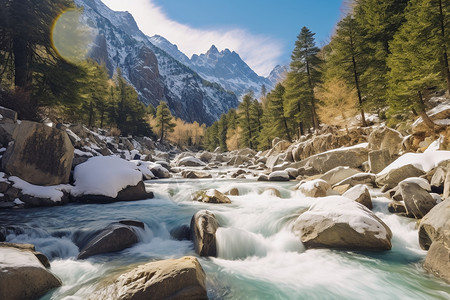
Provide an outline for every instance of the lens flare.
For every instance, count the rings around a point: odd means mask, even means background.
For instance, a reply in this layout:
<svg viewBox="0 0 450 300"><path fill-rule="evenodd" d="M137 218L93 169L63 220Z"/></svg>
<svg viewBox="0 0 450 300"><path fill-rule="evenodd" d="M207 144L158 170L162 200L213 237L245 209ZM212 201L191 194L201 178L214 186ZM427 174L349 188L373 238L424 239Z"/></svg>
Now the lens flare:
<svg viewBox="0 0 450 300"><path fill-rule="evenodd" d="M82 21L82 11L78 9L71 9L64 12L57 17L52 28L52 45L59 55L61 57L67 61L73 63L79 63L86 58L93 45L95 34L94 30L86 25Z"/></svg>

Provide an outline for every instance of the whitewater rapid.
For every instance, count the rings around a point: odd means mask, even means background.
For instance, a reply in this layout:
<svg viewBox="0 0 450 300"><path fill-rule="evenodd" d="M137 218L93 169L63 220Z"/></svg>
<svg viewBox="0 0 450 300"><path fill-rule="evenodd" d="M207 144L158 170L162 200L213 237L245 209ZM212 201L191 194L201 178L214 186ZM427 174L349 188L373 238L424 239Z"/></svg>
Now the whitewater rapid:
<svg viewBox="0 0 450 300"><path fill-rule="evenodd" d="M64 285L41 299L85 299L96 289L96 285L104 278L118 274L135 265L155 260L195 255L191 241L174 241L170 236L170 230L181 225L188 225L193 214L202 209L207 209L215 214L221 226L216 233L218 258L198 258L207 275L208 296L212 299L450 299L450 285L426 273L421 266L426 253L419 248L416 221L390 214L387 209L388 200L382 197L376 190L372 191L374 211L393 231L392 250L383 252L362 252L319 249L306 249L292 231L293 223L300 214L309 208L318 199L306 198L292 189L294 182L280 183L227 180L176 180L172 179L147 182L147 187L155 192L155 199L142 201L84 205L74 204L58 207L0 212L1 223L8 226L15 226L16 230L7 236L7 242L35 244L37 250L47 255L51 261L51 270L62 279ZM123 219L139 220L145 223L145 230L139 232L140 242L133 247L120 252L94 256L86 260L76 260L79 250L76 244L91 232ZM199 189L216 188L224 193L234 187L239 189L240 196L229 196L233 204L225 205L209 204L191 201L191 194ZM263 192L268 188L277 188L281 194L281 199L268 192Z"/></svg>

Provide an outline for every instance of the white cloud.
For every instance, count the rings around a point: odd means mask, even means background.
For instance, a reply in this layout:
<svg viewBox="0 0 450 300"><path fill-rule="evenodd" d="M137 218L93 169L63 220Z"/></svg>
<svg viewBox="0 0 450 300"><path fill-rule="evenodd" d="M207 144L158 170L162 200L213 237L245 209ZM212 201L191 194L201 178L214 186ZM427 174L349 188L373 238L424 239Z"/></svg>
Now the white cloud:
<svg viewBox="0 0 450 300"><path fill-rule="evenodd" d="M118 11L127 11L131 13L135 19L140 29L146 34L150 36L157 34L163 36L171 42L177 45L180 50L187 55L205 53L213 43L220 51L226 48L236 51L247 64L257 73L266 77L277 63L282 53L282 47L279 41L267 36L250 34L247 30L239 29L218 29L210 30L193 28L169 19L161 8L156 5L150 0L102 0L106 5L112 9Z"/></svg>

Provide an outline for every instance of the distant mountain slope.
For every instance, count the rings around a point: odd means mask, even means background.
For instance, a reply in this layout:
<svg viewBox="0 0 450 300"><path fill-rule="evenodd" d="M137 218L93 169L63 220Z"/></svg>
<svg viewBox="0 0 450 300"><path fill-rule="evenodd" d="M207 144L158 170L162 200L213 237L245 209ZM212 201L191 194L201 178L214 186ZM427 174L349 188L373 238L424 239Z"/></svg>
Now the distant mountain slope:
<svg viewBox="0 0 450 300"><path fill-rule="evenodd" d="M163 50L182 63L190 67L194 70L202 77L209 81L218 83L226 89L234 92L239 98L250 90L254 91L257 96L260 93L262 84L269 90L274 86L269 78L265 78L256 74L241 58L236 52L232 52L228 49L219 52L217 48L213 45L205 54L195 55L190 59L173 44L163 37L158 35L149 38L152 43Z"/></svg>
<svg viewBox="0 0 450 300"><path fill-rule="evenodd" d="M226 113L231 108L236 108L239 102L236 95L223 89L220 85L209 82L200 77L195 71L181 63L166 52L153 45L147 36L140 31L133 17L127 12L116 12L109 9L99 0L74 0L77 5L84 8L84 17L87 24L98 31L96 44L90 56L99 62L104 62L111 75L117 67L122 69L124 76L138 91L141 101L147 104L158 105L161 100L167 101L172 112L176 116L190 122L195 121L209 125L219 118L222 113Z"/></svg>

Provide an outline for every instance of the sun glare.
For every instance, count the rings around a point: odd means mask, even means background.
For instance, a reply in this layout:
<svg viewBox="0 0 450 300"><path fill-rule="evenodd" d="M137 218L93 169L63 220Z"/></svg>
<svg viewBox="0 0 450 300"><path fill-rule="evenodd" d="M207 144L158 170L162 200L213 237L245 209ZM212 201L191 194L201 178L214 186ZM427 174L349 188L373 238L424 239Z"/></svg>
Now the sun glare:
<svg viewBox="0 0 450 300"><path fill-rule="evenodd" d="M53 47L62 58L72 63L78 63L86 58L93 44L95 36L94 30L84 24L81 19L82 11L76 9L72 9L64 12L56 18L52 30L52 43Z"/></svg>

